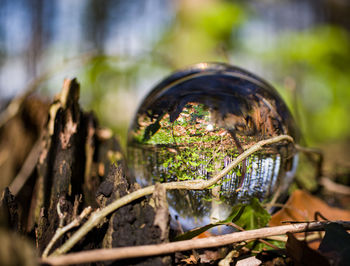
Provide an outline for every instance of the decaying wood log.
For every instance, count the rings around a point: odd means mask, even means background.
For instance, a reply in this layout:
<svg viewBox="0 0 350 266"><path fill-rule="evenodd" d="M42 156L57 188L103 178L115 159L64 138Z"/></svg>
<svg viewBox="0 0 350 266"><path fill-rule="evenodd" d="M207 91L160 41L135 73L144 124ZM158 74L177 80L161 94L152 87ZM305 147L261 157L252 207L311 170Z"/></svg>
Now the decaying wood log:
<svg viewBox="0 0 350 266"><path fill-rule="evenodd" d="M85 207L90 206L94 209L106 206L115 200L140 188L128 174L123 154L118 142L109 129L100 129L93 113L86 113L79 107L79 85L76 80L64 80L63 89L47 110L47 121L39 135L42 136L31 144L32 151L28 152L22 171L9 188L16 192L12 195L8 189L3 191L1 214L14 231L19 231L35 236L38 252L42 253L54 235L56 230L73 220ZM169 241L169 214L167 205L165 188L158 185L152 197L140 199L121 208L112 214L99 226L87 234L83 240L75 246L75 250L119 247L126 246L164 243ZM168 255L144 259L140 258L117 263L127 265L171 265L171 259ZM19 210L15 196L21 196L24 188L28 188L32 194L25 203L25 213ZM51 251L61 245L69 236L69 234L58 239L53 245ZM20 217L28 216L22 226ZM105 262L104 265L109 265L113 262ZM29 176L32 176L29 183Z"/></svg>
<svg viewBox="0 0 350 266"><path fill-rule="evenodd" d="M69 238L62 249L62 253L69 251L98 250L80 253L83 256L90 253L90 259L78 258L79 263L95 261L99 265L169 265L183 262L183 256L167 255L172 252L226 245L236 241L253 239L272 234L263 230L259 232L248 231L224 236L207 238L204 242L200 239L169 243L169 212L167 204L165 186L169 189L200 189L211 186L250 154L258 150L264 145L284 140L293 141L292 137L283 135L254 144L226 168L209 180L189 183L185 181L152 186L141 189L128 173L122 150L110 130L99 128L97 120L93 114L84 112L79 105L79 84L74 79L65 81L61 92L47 111L37 117L38 125L43 121L42 116L49 117L42 132L37 126L35 134L23 142L28 144L20 158L21 168L10 164L11 178L5 182L10 186L2 191L0 203L0 239L4 242L0 247L0 265L36 265L38 255L42 255L42 263L59 263L60 257L51 257L59 262L46 257ZM21 129L21 137L26 124L22 120L12 121L18 117L14 116L0 128L0 147L12 148L1 137L6 137L11 139L10 144L16 140L11 138L11 131ZM203 261L212 262L218 260L222 254L216 251L210 256L206 249ZM5 161L12 162L0 148L0 174ZM23 240L22 234L30 238L37 244L37 255L28 240ZM127 195L125 205L117 206L121 198ZM102 261L100 254L104 254L109 260L120 259L119 261ZM91 220L96 222L85 231L84 226L88 225ZM302 231L309 230L309 224L304 224ZM28 117L23 106L21 116ZM85 232L78 238L73 238L81 231ZM119 256L111 255L110 251L117 252ZM87 221L78 231L76 227ZM138 194L141 190L149 192L142 194ZM100 212L100 219L95 218ZM136 194L140 196L131 199Z"/></svg>
<svg viewBox="0 0 350 266"><path fill-rule="evenodd" d="M123 165L123 158L120 147L115 138L98 128L96 119L92 113L84 113L79 106L79 84L74 80L65 80L61 93L50 107L49 116L42 139L42 147L37 166L38 175L35 189L36 195L33 201L30 215L32 224L37 224L36 231L36 238L39 249L41 253L52 237L55 231L61 222L57 212L57 203L62 213L66 213L65 224L72 219L74 199L82 195L82 202L79 210L86 206L97 207L95 196L98 187L112 161L110 154L118 153L120 157L114 156L115 163ZM60 239L55 245L61 244L64 239ZM88 244L84 242L83 246Z"/></svg>
<svg viewBox="0 0 350 266"><path fill-rule="evenodd" d="M104 248L109 248L122 247L146 244L155 244L164 243L169 241L169 213L167 204L165 188L159 185L156 188L151 198L139 200L122 207L113 213L109 221L108 229L105 235L102 246ZM117 199L139 188L138 183L130 184L130 181L126 178L122 167L117 167L113 165L106 180L100 186L97 192L97 198L102 208ZM159 257L143 258L137 258L123 262L119 261L117 265L171 265L171 258L168 256Z"/></svg>

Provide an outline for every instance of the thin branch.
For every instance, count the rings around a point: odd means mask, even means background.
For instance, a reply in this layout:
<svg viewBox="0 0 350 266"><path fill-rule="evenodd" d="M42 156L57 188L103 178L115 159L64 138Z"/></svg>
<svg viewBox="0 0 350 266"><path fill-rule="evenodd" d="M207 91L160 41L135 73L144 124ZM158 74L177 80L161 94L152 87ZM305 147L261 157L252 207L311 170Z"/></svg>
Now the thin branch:
<svg viewBox="0 0 350 266"><path fill-rule="evenodd" d="M288 238L287 236L282 236L283 235L279 236L273 236L267 237L264 239L278 241L283 242L287 242ZM320 234L319 236L318 232L311 232L309 235L308 233L307 242L315 241L313 240L319 240L323 238L321 237L320 239ZM296 236L296 240L297 239L301 241L306 241L305 237L303 236ZM321 234L324 234L324 232L321 232Z"/></svg>
<svg viewBox="0 0 350 266"><path fill-rule="evenodd" d="M13 180L11 184L9 185L9 189L15 197L22 188L32 173L36 166L37 161L39 157L40 153L42 149L42 141L41 137L39 137L24 162L21 169Z"/></svg>
<svg viewBox="0 0 350 266"><path fill-rule="evenodd" d="M45 258L40 260L40 263L44 263L52 265L62 265L86 263L111 260L116 260L157 255L174 253L174 252L205 248L216 247L231 244L237 242L252 240L254 239L286 234L287 232L298 233L308 231L313 231L324 230L324 226L331 222L326 221L320 222L302 223L264 228L218 236L199 239L194 239L168 243L152 245L144 245L140 246L105 249L98 249L89 251L85 251L54 257ZM346 229L350 229L350 221L336 221Z"/></svg>
<svg viewBox="0 0 350 266"><path fill-rule="evenodd" d="M90 214L91 210L92 210L90 206L81 211L83 212L71 222L67 225L63 227L60 226L56 231L55 234L45 249L42 255L43 258L46 258L49 252L56 241L68 231L75 227L79 225L82 220L83 219ZM57 207L58 212L64 219L65 215L62 216L62 214L60 210L59 204L58 202ZM60 220L61 222L61 218L60 216Z"/></svg>
<svg viewBox="0 0 350 266"><path fill-rule="evenodd" d="M347 186L337 183L326 177L322 177L320 180L320 184L324 186L325 189L331 192L348 196L350 195L350 188Z"/></svg>
<svg viewBox="0 0 350 266"><path fill-rule="evenodd" d="M73 218L76 218L78 215L78 209L79 205L82 201L82 194L78 195L80 196L76 195L75 194L75 198L73 208Z"/></svg>
<svg viewBox="0 0 350 266"><path fill-rule="evenodd" d="M102 209L93 212L87 222L83 225L60 247L55 250L52 255L55 256L63 254L67 252L94 227L98 225L105 217L121 207L137 199L153 193L156 186L152 185L133 192L117 200ZM293 138L287 135L282 135L257 142L241 154L225 168L209 180L192 180L177 182L162 183L166 190L182 189L195 190L200 190L205 189L217 183L222 178L227 175L230 171L246 158L257 151L259 151L263 146L285 141L293 142Z"/></svg>
<svg viewBox="0 0 350 266"><path fill-rule="evenodd" d="M67 212L62 213L60 203L65 201L64 198L61 197L58 202L56 207L58 216L59 218L59 228L62 228L64 226L64 222L67 215Z"/></svg>
<svg viewBox="0 0 350 266"><path fill-rule="evenodd" d="M276 203L281 194L281 186L280 184L277 188L277 189L274 194L273 197L270 202L265 205L264 207L271 212L273 207L277 207L275 206L279 204L277 203Z"/></svg>
<svg viewBox="0 0 350 266"><path fill-rule="evenodd" d="M256 239L260 242L268 246L273 247L271 248L278 250L276 249L280 249L280 248L270 243L263 239ZM244 232L242 231L247 231L245 230L241 227L237 225L236 224L231 222L232 223L227 223L227 225L231 226L237 229L238 230Z"/></svg>

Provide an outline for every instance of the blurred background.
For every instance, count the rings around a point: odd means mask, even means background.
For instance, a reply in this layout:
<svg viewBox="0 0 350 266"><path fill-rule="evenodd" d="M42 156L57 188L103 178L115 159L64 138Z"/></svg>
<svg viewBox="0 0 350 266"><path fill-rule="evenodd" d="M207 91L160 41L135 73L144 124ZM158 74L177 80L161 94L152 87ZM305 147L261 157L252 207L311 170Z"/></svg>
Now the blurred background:
<svg viewBox="0 0 350 266"><path fill-rule="evenodd" d="M326 147L348 165L347 155L350 148L350 35L350 2L346 0L283 0L230 1L210 0L131 0L127 1L113 0L0 0L0 98L3 103L25 91L30 82L36 82L36 94L50 98L60 91L64 77L77 77L81 85L81 102L85 110L92 110L97 114L101 125L112 128L124 144L128 125L139 103L148 91L158 82L173 71L191 64L206 61L216 61L227 62L247 69L262 77L275 86L293 112L308 145L320 147Z"/></svg>

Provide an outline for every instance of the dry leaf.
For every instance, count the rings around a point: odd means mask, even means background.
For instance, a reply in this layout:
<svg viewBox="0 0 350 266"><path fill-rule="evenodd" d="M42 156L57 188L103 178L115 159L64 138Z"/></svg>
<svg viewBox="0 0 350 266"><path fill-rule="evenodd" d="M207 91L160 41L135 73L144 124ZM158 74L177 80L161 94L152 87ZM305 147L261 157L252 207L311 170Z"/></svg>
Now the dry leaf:
<svg viewBox="0 0 350 266"><path fill-rule="evenodd" d="M312 195L307 192L300 190L295 190L287 202L282 209L273 215L269 223L270 226L275 226L282 225L282 221L308 221L315 220L315 213L318 212L322 214L326 218L333 221L338 220L350 220L350 211L345 210L338 208L332 207L320 199Z"/></svg>
<svg viewBox="0 0 350 266"><path fill-rule="evenodd" d="M190 257L186 259L182 259L181 261L186 263L187 264L197 264L198 261L197 260L194 255L191 255Z"/></svg>

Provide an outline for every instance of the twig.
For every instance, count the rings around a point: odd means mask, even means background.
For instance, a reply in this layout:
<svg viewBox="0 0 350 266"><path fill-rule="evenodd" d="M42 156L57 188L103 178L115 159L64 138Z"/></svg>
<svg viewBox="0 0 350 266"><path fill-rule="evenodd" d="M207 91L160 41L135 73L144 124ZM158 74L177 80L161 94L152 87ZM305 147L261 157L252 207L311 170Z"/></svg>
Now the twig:
<svg viewBox="0 0 350 266"><path fill-rule="evenodd" d="M25 184L35 168L38 159L42 148L42 140L40 136L39 138L34 145L31 150L24 162L21 169L12 182L9 187L9 189L14 196L16 196L23 186Z"/></svg>
<svg viewBox="0 0 350 266"><path fill-rule="evenodd" d="M79 205L82 201L82 194L78 195L80 196L76 195L75 198L73 208L73 218L76 218L78 214L78 209Z"/></svg>
<svg viewBox="0 0 350 266"><path fill-rule="evenodd" d="M347 186L337 183L326 177L322 177L320 180L321 185L323 185L325 189L331 192L349 196L350 194L350 188Z"/></svg>
<svg viewBox="0 0 350 266"><path fill-rule="evenodd" d="M278 250L276 249L280 249L280 248L274 245L263 239L256 239L260 242L268 246L273 247L271 248ZM245 231L247 230L243 230L245 229L239 226L234 223L230 222L232 223L228 223L226 224L235 228L240 231Z"/></svg>
<svg viewBox="0 0 350 266"><path fill-rule="evenodd" d="M92 210L90 206L81 211L83 212L71 222L67 225L63 227L60 226L56 231L55 234L45 249L42 255L43 258L46 258L49 252L56 241L63 235L68 231L75 227L79 225L83 218L90 214L91 210ZM57 209L60 216L60 214L59 202L57 205ZM61 221L61 217L60 217L60 221ZM64 214L63 217L65 216Z"/></svg>
<svg viewBox="0 0 350 266"><path fill-rule="evenodd" d="M57 205L56 210L57 208L57 212L59 219L59 227L57 228L62 228L64 226L64 222L67 215L67 212L62 213L61 208L61 202L64 203L65 201L66 200L62 197L61 197L58 202Z"/></svg>
<svg viewBox="0 0 350 266"><path fill-rule="evenodd" d="M276 203L281 194L281 186L280 184L277 188L276 192L274 193L273 197L270 202L265 205L265 208L269 210L269 212L271 212L273 207L277 207L278 203Z"/></svg>
<svg viewBox="0 0 350 266"><path fill-rule="evenodd" d="M268 240L273 240L283 242L287 242L288 238L287 236L272 236L264 238ZM313 232L309 234L307 238L307 242L313 241L315 240L319 240L320 238L318 232ZM297 239L301 241L306 240L304 236L296 236ZM320 232L323 233L325 232Z"/></svg>
<svg viewBox="0 0 350 266"><path fill-rule="evenodd" d="M63 265L84 263L109 260L117 260L131 258L150 256L173 253L179 251L184 251L194 249L207 248L221 246L238 242L279 235L282 235L288 232L295 233L305 232L305 230L314 231L323 230L325 225L331 223L327 221L320 222L302 223L264 228L218 236L199 239L194 239L168 243L152 245L144 245L140 246L105 249L98 249L89 251L85 251L54 257L45 258L40 260L40 263L44 263L52 265ZM350 221L336 221L346 229L350 229Z"/></svg>
<svg viewBox="0 0 350 266"><path fill-rule="evenodd" d="M100 210L93 212L87 222L80 228L60 247L55 250L51 255L55 256L63 254L67 252L94 227L96 226L108 215L119 208L137 199L153 193L155 186L153 185L137 190L113 202L109 205ZM264 146L280 142L285 140L293 143L293 138L287 135L282 135L257 142L241 154L225 168L209 180L192 180L177 182L171 182L161 184L168 190L180 189L197 190L205 189L217 183L220 179L226 175L235 167L246 158L257 151L259 151Z"/></svg>

